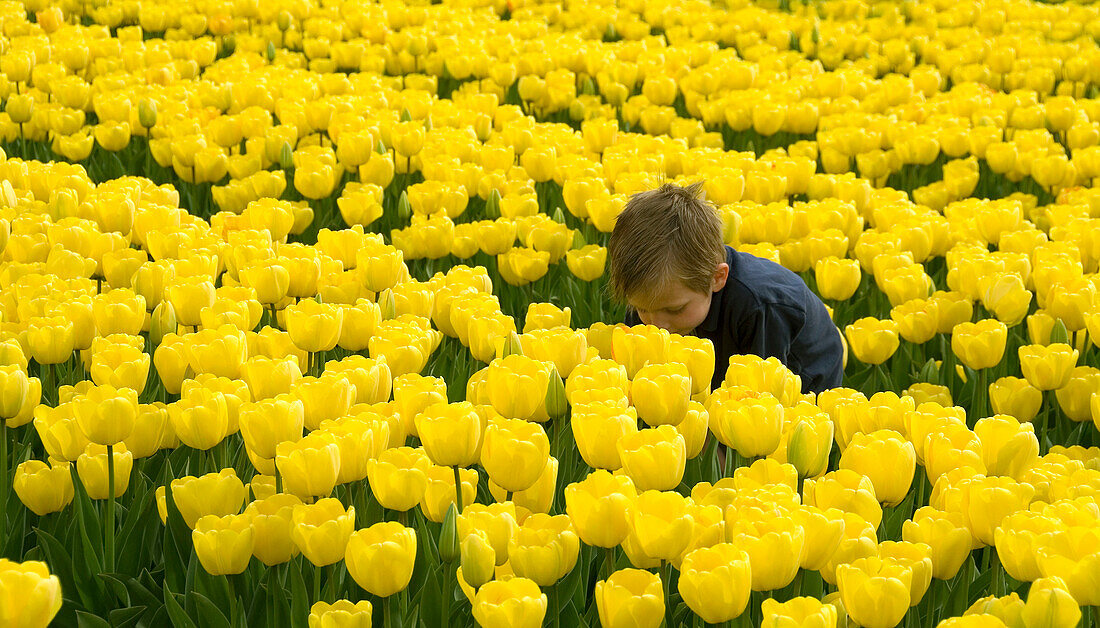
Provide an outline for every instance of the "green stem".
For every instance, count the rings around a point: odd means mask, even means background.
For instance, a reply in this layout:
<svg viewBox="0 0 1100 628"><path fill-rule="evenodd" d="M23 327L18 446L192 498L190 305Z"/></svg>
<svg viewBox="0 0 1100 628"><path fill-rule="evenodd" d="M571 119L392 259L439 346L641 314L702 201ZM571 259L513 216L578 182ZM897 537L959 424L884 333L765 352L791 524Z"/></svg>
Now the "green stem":
<svg viewBox="0 0 1100 628"><path fill-rule="evenodd" d="M276 493L283 493L283 484L281 474L276 465L275 470L275 489Z"/></svg>
<svg viewBox="0 0 1100 628"><path fill-rule="evenodd" d="M453 467L456 492L456 502L458 514L461 514L463 510L463 503L462 486L459 466Z"/></svg>
<svg viewBox="0 0 1100 628"><path fill-rule="evenodd" d="M605 577L605 579L609 578L615 572L615 564L614 547L609 547L604 549Z"/></svg>
<svg viewBox="0 0 1100 628"><path fill-rule="evenodd" d="M321 600L321 573L322 567L318 566L315 566L313 576L313 596L310 601L311 605Z"/></svg>
<svg viewBox="0 0 1100 628"><path fill-rule="evenodd" d="M444 576L444 583L442 595L441 624L441 628L449 628L450 624L451 606L451 601L453 597L453 589L457 582L457 573L451 569L451 563L445 563Z"/></svg>
<svg viewBox="0 0 1100 628"><path fill-rule="evenodd" d="M9 490L12 485L10 469L8 463L8 441L9 437L6 419L0 419L0 511L0 528L0 556L7 544L8 528L7 524L8 516L8 510Z"/></svg>
<svg viewBox="0 0 1100 628"><path fill-rule="evenodd" d="M114 573L115 563L115 527L114 523L115 517L115 472L113 456L114 445L107 445L108 485L108 500L106 513L105 534L106 539L105 562L107 573Z"/></svg>
<svg viewBox="0 0 1100 628"><path fill-rule="evenodd" d="M664 591L665 613L665 620L667 628L672 628L673 624L673 611L670 594L670 590L672 575L672 565L667 561L662 560L661 568L662 582Z"/></svg>

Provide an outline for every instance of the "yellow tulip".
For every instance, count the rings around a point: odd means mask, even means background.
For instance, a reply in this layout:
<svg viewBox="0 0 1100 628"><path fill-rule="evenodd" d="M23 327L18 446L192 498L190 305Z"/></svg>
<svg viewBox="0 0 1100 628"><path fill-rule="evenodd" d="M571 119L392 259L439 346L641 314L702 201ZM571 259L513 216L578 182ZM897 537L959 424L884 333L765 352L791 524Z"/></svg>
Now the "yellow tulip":
<svg viewBox="0 0 1100 628"><path fill-rule="evenodd" d="M383 522L354 532L346 543L345 562L349 572L358 585L372 594L382 597L387 597L406 588L411 577L416 556L417 537L414 529L406 527L396 522Z"/></svg>
<svg viewBox="0 0 1100 628"><path fill-rule="evenodd" d="M665 613L665 603L661 580L658 575L639 569L624 569L614 572L605 580L597 581L594 593L600 618L600 624L606 628L646 627L655 628L661 624Z"/></svg>
<svg viewBox="0 0 1100 628"><path fill-rule="evenodd" d="M681 595L693 612L709 623L719 623L739 617L746 608L750 592L750 563L748 554L730 543L720 543L710 547L699 548L686 555L681 565L678 589Z"/></svg>

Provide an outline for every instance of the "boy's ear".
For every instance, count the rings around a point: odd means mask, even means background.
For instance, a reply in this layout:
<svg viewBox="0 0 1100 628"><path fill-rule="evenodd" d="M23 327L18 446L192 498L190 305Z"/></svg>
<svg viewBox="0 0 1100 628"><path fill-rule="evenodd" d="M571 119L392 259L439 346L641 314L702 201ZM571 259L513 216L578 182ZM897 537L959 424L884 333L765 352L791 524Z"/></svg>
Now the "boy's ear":
<svg viewBox="0 0 1100 628"><path fill-rule="evenodd" d="M729 265L724 262L717 266L712 278L711 291L714 292L720 291L725 285L729 277Z"/></svg>

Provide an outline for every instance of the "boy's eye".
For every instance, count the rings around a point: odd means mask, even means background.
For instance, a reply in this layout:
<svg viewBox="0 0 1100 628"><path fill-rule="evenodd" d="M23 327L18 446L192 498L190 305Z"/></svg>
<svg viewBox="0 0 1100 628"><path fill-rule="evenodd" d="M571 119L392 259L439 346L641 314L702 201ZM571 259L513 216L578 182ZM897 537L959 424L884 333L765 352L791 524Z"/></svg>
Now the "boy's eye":
<svg viewBox="0 0 1100 628"><path fill-rule="evenodd" d="M667 312L671 314L678 314L684 311L684 310L686 306L678 306L680 307L666 309Z"/></svg>

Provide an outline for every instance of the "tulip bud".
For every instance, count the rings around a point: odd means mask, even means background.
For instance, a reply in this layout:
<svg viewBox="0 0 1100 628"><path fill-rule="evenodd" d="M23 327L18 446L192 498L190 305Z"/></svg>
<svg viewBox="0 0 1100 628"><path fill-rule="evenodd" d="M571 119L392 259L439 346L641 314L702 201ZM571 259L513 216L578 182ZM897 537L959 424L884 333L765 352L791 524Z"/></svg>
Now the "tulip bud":
<svg viewBox="0 0 1100 628"><path fill-rule="evenodd" d="M279 165L281 169L286 170L292 169L294 164L293 159L293 151L289 143L289 142L284 141L280 149L278 157Z"/></svg>
<svg viewBox="0 0 1100 628"><path fill-rule="evenodd" d="M502 358L512 355L524 355L524 353L519 335L513 330L505 339L501 354Z"/></svg>
<svg viewBox="0 0 1100 628"><path fill-rule="evenodd" d="M430 114L425 117L423 121L423 125L425 133L427 133L431 131L433 127L432 119Z"/></svg>
<svg viewBox="0 0 1100 628"><path fill-rule="evenodd" d="M469 585L476 589L493 578L496 562L495 551L483 533L475 532L466 535L461 544L461 565L464 578Z"/></svg>
<svg viewBox="0 0 1100 628"><path fill-rule="evenodd" d="M396 302L392 290L386 289L381 294L378 300L378 304L382 320L391 320L396 318Z"/></svg>
<svg viewBox="0 0 1100 628"><path fill-rule="evenodd" d="M285 32L290 28L291 24L292 17L288 11L284 10L278 14L277 19L277 25L280 30Z"/></svg>
<svg viewBox="0 0 1100 628"><path fill-rule="evenodd" d="M938 365L934 359L930 358L923 366L920 371L919 380L923 382L934 383L939 381L939 369Z"/></svg>
<svg viewBox="0 0 1100 628"><path fill-rule="evenodd" d="M494 188L490 193L486 203L485 210L486 217L489 219L494 220L500 217L500 210L501 196L498 190Z"/></svg>
<svg viewBox="0 0 1100 628"><path fill-rule="evenodd" d="M154 310L152 314L150 324L149 338L151 346L158 346L165 335L170 333L175 334L177 331L177 322L174 309L169 301L163 300Z"/></svg>
<svg viewBox="0 0 1100 628"><path fill-rule="evenodd" d="M1068 330L1063 320L1059 317L1055 322L1050 334L1050 344L1063 344L1072 345Z"/></svg>
<svg viewBox="0 0 1100 628"><path fill-rule="evenodd" d="M379 139L376 143L375 148L375 152L384 155L388 152L383 142Z"/></svg>
<svg viewBox="0 0 1100 628"><path fill-rule="evenodd" d="M461 553L458 539L457 524L457 508L455 504L451 503L443 520L438 547L440 559L449 564L460 558Z"/></svg>
<svg viewBox="0 0 1100 628"><path fill-rule="evenodd" d="M565 223L564 213L561 207L557 206L554 211L552 215L552 219L556 222L563 224Z"/></svg>
<svg viewBox="0 0 1100 628"><path fill-rule="evenodd" d="M603 41L609 42L616 41L620 38L618 34L614 23L609 22L607 26L603 37Z"/></svg>
<svg viewBox="0 0 1100 628"><path fill-rule="evenodd" d="M408 108L403 108L400 117L399 122L410 122L412 119L411 113Z"/></svg>
<svg viewBox="0 0 1100 628"><path fill-rule="evenodd" d="M276 50L274 42L269 41L265 50L265 55L268 61L270 62L274 61L276 54Z"/></svg>
<svg viewBox="0 0 1100 628"><path fill-rule="evenodd" d="M586 77L582 85L582 95L596 95L597 89L595 84L591 77Z"/></svg>
<svg viewBox="0 0 1100 628"><path fill-rule="evenodd" d="M398 215L401 220L408 220L412 214L411 204L408 198L407 192L403 191L399 199L397 209Z"/></svg>
<svg viewBox="0 0 1100 628"><path fill-rule="evenodd" d="M157 117L157 108L155 102L147 98L143 98L138 104L138 119L140 124L147 129L151 128L156 125Z"/></svg>
<svg viewBox="0 0 1100 628"><path fill-rule="evenodd" d="M555 420L565 417L568 410L567 396L564 383L558 374L556 367L551 366L545 400L545 405L548 417Z"/></svg>
<svg viewBox="0 0 1100 628"><path fill-rule="evenodd" d="M572 249L577 250L582 249L587 246L587 242L581 231L582 230L574 230L573 241Z"/></svg>

